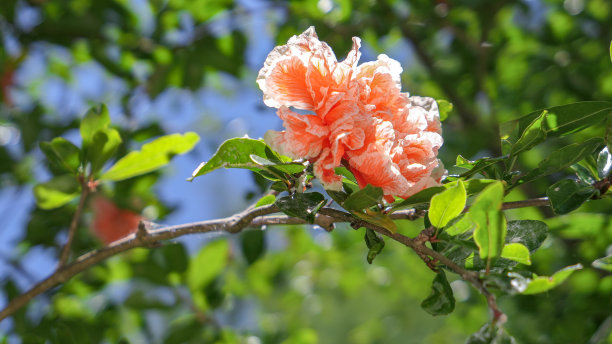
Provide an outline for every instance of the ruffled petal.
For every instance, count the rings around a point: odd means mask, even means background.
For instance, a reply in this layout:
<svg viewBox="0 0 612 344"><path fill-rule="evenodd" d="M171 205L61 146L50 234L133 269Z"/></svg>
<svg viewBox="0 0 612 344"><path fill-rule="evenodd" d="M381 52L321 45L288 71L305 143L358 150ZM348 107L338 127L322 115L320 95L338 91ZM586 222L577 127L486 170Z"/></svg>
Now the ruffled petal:
<svg viewBox="0 0 612 344"><path fill-rule="evenodd" d="M327 141L329 130L319 117L308 115L302 115L294 112L283 106L277 113L282 120L286 130L282 132L268 131L264 137L265 142L273 149L278 152L294 159L310 159L319 155L324 146Z"/></svg>
<svg viewBox="0 0 612 344"><path fill-rule="evenodd" d="M342 177L336 174L334 170L335 166L333 162L333 157L329 148L325 148L315 162L314 161L313 168L315 177L317 177L323 185L326 190L338 191L342 191Z"/></svg>
<svg viewBox="0 0 612 344"><path fill-rule="evenodd" d="M406 193L409 186L406 180L402 175L398 167L391 160L388 155L380 152L368 152L352 157L349 161L349 165L357 180L361 188L369 184L382 188L385 195L400 195Z"/></svg>

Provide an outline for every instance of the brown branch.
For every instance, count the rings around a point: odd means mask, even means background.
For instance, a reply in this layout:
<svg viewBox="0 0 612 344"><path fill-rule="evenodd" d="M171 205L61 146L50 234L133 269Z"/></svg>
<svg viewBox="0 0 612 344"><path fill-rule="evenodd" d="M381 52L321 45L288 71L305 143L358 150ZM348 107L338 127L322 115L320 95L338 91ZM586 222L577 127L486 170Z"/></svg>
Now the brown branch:
<svg viewBox="0 0 612 344"><path fill-rule="evenodd" d="M77 229L80 218L86 202L87 196L89 195L90 189L85 180L84 177L80 177L81 179L81 189L82 189L79 202L70 224L67 241L66 242L62 249L58 265L58 270L62 268L67 262L69 258L71 246Z"/></svg>
<svg viewBox="0 0 612 344"><path fill-rule="evenodd" d="M62 266L50 276L35 285L29 290L13 299L0 313L0 321L9 316L24 306L33 298L67 281L77 274L113 256L137 247L158 247L161 241L172 239L188 234L215 232L237 233L248 227L257 227L268 225L307 224L303 220L286 216L264 216L280 211L276 205L268 205L256 208L250 208L242 212L227 218L163 227L153 230L148 230L145 224L141 223L137 232L106 247L86 253L70 263ZM332 229L334 223L343 222L348 222L354 227L366 227L403 244L411 248L422 257L430 257L443 264L467 281L475 285L478 290L486 296L490 308L495 312L496 308L493 295L487 291L475 272L469 271L456 264L441 254L425 246L425 242L415 240L399 233L392 233L384 228L356 218L352 215L343 211L329 208L322 208L316 216L315 223L328 230ZM544 199L535 199L504 203L503 209L548 205L548 201ZM410 209L392 213L390 218L413 220L423 216L426 212Z"/></svg>

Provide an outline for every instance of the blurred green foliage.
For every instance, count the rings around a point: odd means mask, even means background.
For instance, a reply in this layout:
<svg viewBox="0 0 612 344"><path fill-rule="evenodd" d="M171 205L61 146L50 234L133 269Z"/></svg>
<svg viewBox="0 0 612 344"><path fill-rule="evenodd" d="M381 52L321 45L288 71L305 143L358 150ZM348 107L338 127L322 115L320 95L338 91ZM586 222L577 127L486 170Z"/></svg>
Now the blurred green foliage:
<svg viewBox="0 0 612 344"><path fill-rule="evenodd" d="M521 150L512 166L503 171L496 167L497 160L478 159L506 154L498 125L528 114L542 115L540 109L580 101L612 101L611 36L612 4L607 0L461 1L344 0L262 1L247 7L248 1L214 0L181 1L77 0L4 0L0 2L0 26L4 48L0 50L1 95L0 128L18 130L20 137L16 150L0 144L0 188L29 192L32 184L44 182L38 168L53 176L72 167L69 145L53 140L79 128L79 119L61 120L51 114L35 93L30 108L15 109L9 88L20 86L14 76L36 44L65 47L76 65L94 61L102 66L106 74L123 79L131 91L141 87L152 99L171 87L197 89L221 73L249 79L255 88L254 73L247 65L247 47L253 35L235 22L268 19L268 32L278 44L314 25L321 40L328 42L340 57L350 48L350 36L361 36L370 54L393 53L404 58L403 86L412 94L448 100L441 157L452 174L479 172L492 179L512 178L512 170L530 171L554 157L575 158L577 154L553 154L573 143L580 148L588 138L610 136L612 124L592 126L578 133L542 141L549 133L532 126L523 137ZM414 253L390 241L369 266L363 228L356 232L344 225L331 232L290 225L216 239L190 255L182 242L169 243L158 249L136 249L90 269L22 309L0 327L7 342L98 343L458 343L479 330L489 317L484 299L467 284L448 273L449 284L456 298L452 315L432 317L419 306L431 293L431 281L443 279L428 269ZM500 296L500 307L508 314L507 331L521 343L612 343L612 276L609 270L592 268L593 260L606 263L612 241L612 202L607 199L554 208L562 216L540 207L507 211L508 220L541 220L547 224L551 233L531 259L529 270L546 277L565 267L579 263L585 268L573 273L564 284L541 295ZM55 210L33 208L15 257L1 257L14 268L29 251L45 246L58 255L76 203L68 202ZM161 220L174 209L153 192L162 172L156 171L101 187L118 205L138 211L153 204ZM118 159L151 139L168 133L156 122L145 127L117 126L122 143L109 154ZM575 175L560 167L555 173L515 188L505 201L544 196L550 185ZM76 255L101 245L87 230L87 215L72 247ZM581 180L598 174L597 152L590 151L576 169ZM47 62L47 73L70 81L72 77L69 63L57 57ZM41 20L29 30L20 25L18 15L25 5L39 10ZM6 275L0 282L4 299L10 299L24 290L15 277ZM42 152L66 157L67 166L41 166L40 142L51 142ZM398 221L398 231L414 237L423 227L423 220L412 222ZM119 103L129 119L129 91ZM153 15L148 19L137 10L140 3ZM7 49L13 39L21 46L16 53ZM188 31L184 39L170 39ZM185 15L193 25L184 24Z"/></svg>

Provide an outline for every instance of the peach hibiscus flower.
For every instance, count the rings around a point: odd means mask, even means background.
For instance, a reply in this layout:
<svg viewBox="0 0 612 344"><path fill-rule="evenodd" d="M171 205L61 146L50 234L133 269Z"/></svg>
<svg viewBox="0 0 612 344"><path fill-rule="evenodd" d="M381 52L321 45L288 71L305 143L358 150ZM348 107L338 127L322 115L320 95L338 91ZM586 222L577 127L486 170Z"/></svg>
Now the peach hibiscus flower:
<svg viewBox="0 0 612 344"><path fill-rule="evenodd" d="M264 94L264 104L278 109L277 115L284 121L285 131L268 131L263 139L275 150L294 159L307 159L313 163L315 175L328 190L342 190L341 177L335 174L334 169L344 163L356 177L360 187L371 184L382 188L388 201L392 201L394 196L407 197L429 186L438 185L445 171L437 156L438 150L443 143L437 105L432 98L410 96L401 92L400 76L402 69L398 62L382 54L376 61L357 65L360 55L360 39L356 37L346 59L339 63L331 49L325 42L319 41L314 28L310 28L300 35L292 37L286 45L276 47L268 56L256 80ZM300 114L294 110L304 110Z"/></svg>

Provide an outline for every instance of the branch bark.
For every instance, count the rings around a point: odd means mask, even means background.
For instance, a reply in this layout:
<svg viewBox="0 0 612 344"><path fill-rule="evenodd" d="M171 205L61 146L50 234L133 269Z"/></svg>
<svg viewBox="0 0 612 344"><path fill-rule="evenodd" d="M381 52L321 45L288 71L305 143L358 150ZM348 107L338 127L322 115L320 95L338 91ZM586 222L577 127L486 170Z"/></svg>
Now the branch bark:
<svg viewBox="0 0 612 344"><path fill-rule="evenodd" d="M276 205L268 205L256 208L250 208L242 212L226 218L163 227L153 230L147 229L145 224L141 223L138 232L103 248L91 251L79 257L72 262L60 267L51 275L11 301L0 313L0 321L10 316L15 312L23 307L35 297L67 281L79 273L111 257L137 247L154 247L159 246L161 241L173 239L188 234L215 232L237 233L248 227L258 227L268 225L306 224L304 220L281 215L265 216L280 211ZM443 264L467 281L473 284L486 297L490 307L494 312L499 311L495 303L494 295L487 291L477 273L464 269L441 254L426 246L424 241L408 237L400 233L391 233L386 229L355 217L349 213L331 208L322 208L317 215L315 223L329 230L334 223L347 222L354 226L369 228L398 242L414 250L421 258L429 257ZM535 206L546 206L550 204L545 198L504 203L502 209L510 209ZM424 212L410 209L396 212L390 216L394 219L405 219L412 220L424 216Z"/></svg>

